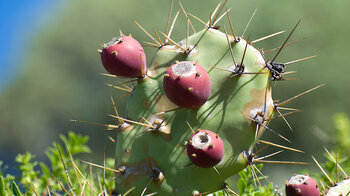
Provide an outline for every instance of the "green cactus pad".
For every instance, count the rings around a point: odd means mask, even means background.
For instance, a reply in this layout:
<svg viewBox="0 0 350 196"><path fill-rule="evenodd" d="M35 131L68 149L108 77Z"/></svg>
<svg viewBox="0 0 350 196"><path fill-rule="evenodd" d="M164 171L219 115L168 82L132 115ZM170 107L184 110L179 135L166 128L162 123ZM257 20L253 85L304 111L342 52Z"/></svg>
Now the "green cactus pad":
<svg viewBox="0 0 350 196"><path fill-rule="evenodd" d="M263 126L257 126L257 122L264 124L269 123L264 119L269 119L274 110L269 83L270 73L266 66L265 61L261 53L242 38L235 40L231 35L227 38L226 34L212 28L207 28L174 45L163 45L157 52L151 64L146 77L138 81L127 103L127 119L147 124L148 126L124 123L118 135L117 148L117 166L121 171L117 179L118 190L122 193L135 186L134 193L140 193L147 185L147 193L156 192L161 195L166 194L190 195L195 190L202 192L211 192L219 190L223 186L226 179L246 167L248 162L244 152L252 148L263 131ZM204 105L197 109L191 109L179 108L168 100L164 93L162 82L165 70L177 61L190 61L197 62L206 69L210 77L212 85L212 90L210 98ZM223 160L213 168L199 168L191 163L185 151L185 144L192 133L188 124L195 130L200 128L210 130L218 134L224 142L225 148L225 154ZM244 69L243 74L234 75L233 71L235 66L231 55L228 38L237 64L244 57L243 65ZM157 178L160 170L161 177ZM180 49L179 46L183 47L185 50Z"/></svg>

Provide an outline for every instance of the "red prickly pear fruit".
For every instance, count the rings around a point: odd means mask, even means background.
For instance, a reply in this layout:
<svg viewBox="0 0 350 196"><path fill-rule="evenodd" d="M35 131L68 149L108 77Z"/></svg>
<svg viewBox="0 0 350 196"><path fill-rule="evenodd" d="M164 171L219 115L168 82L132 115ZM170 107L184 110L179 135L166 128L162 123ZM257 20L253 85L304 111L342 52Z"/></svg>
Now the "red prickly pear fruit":
<svg viewBox="0 0 350 196"><path fill-rule="evenodd" d="M182 61L176 63L169 67L165 73L163 81L163 87L166 95L170 101L179 106L185 108L197 108L203 105L209 98L211 91L211 84L209 75L203 67L197 63L189 61Z"/></svg>
<svg viewBox="0 0 350 196"><path fill-rule="evenodd" d="M211 131L207 130L199 130L194 133L190 138L189 142L187 144L187 154L192 163L193 163L198 166L204 168L209 168L214 166L218 164L222 159L224 155L224 145L220 137L215 133Z"/></svg>
<svg viewBox="0 0 350 196"><path fill-rule="evenodd" d="M115 38L107 44L104 44L102 51L100 51L101 59L102 63L104 67L109 73L117 76L121 76L131 78L135 78L144 76L147 70L146 65L146 57L143 48L139 42L130 36L122 36L118 38Z"/></svg>
<svg viewBox="0 0 350 196"><path fill-rule="evenodd" d="M286 185L285 189L286 193L286 196L320 196L320 191L317 184L310 176L304 175L294 175L288 182Z"/></svg>

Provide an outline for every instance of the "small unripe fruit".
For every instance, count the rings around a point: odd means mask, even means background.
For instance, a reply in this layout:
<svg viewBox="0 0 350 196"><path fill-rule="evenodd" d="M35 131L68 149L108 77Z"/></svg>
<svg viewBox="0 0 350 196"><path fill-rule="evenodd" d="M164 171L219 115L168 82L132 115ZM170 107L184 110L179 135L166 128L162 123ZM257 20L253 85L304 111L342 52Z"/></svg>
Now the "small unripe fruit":
<svg viewBox="0 0 350 196"><path fill-rule="evenodd" d="M187 144L187 154L192 163L193 163L198 166L204 168L209 168L214 166L218 164L222 159L224 155L224 145L220 137L215 133L211 131L207 130L199 130L201 131L196 131L191 137L188 143Z"/></svg>
<svg viewBox="0 0 350 196"><path fill-rule="evenodd" d="M118 76L128 77L131 78L135 78L144 76L147 70L146 65L146 57L143 48L139 42L130 36L122 36L118 38L114 38L110 43L104 44L102 51L100 51L101 56L101 60L104 67L109 73Z"/></svg>
<svg viewBox="0 0 350 196"><path fill-rule="evenodd" d="M286 196L320 196L320 191L317 184L310 176L304 175L294 175L288 182L286 185L285 189L286 193Z"/></svg>
<svg viewBox="0 0 350 196"><path fill-rule="evenodd" d="M197 108L203 105L209 98L211 90L211 84L209 76L205 69L197 63L189 61L182 61L176 63L169 67L164 76L163 83L163 87L166 95L170 101L177 105L181 107L188 108Z"/></svg>

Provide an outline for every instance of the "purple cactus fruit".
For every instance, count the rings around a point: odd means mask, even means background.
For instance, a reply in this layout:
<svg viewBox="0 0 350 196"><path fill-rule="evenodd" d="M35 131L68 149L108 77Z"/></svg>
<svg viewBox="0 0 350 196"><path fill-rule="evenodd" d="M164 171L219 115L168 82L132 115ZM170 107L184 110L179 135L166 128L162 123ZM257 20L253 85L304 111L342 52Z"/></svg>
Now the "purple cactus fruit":
<svg viewBox="0 0 350 196"><path fill-rule="evenodd" d="M222 159L224 155L224 145L220 137L215 133L211 131L207 130L198 130L191 136L189 141L187 144L187 154L192 163L193 163L198 166L204 168L209 168L214 166L218 164Z"/></svg>
<svg viewBox="0 0 350 196"><path fill-rule="evenodd" d="M210 95L211 89L211 85L210 78L208 74L204 68L197 63L189 61L182 61L176 63L169 67L164 76L163 85L164 90L167 97L175 104L181 107L188 108L197 108L203 105L208 99Z"/></svg>
<svg viewBox="0 0 350 196"><path fill-rule="evenodd" d="M147 72L146 63L146 57L143 48L139 42L130 36L122 36L118 38L115 38L107 44L104 44L102 51L100 51L101 56L101 60L104 67L109 73L114 75L132 78L142 77Z"/></svg>
<svg viewBox="0 0 350 196"><path fill-rule="evenodd" d="M320 192L319 188L317 184L310 176L304 175L294 175L288 182L286 185L285 192L286 190L286 196L320 196Z"/></svg>

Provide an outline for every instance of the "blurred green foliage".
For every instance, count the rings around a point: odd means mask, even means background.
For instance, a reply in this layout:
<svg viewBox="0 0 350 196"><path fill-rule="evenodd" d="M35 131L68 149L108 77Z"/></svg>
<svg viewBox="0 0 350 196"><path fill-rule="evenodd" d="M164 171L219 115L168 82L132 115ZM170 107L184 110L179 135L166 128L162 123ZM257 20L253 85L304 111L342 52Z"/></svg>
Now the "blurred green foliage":
<svg viewBox="0 0 350 196"><path fill-rule="evenodd" d="M63 143L63 146L55 142L46 150L46 154L50 161L50 165L46 165L45 163L36 161L34 155L30 153L20 154L17 155L16 160L20 174L15 176L8 174L4 177L4 173L8 168L0 163L0 196L8 195L11 191L15 195L21 195L21 191L25 195L47 195L49 190L52 193L68 193L69 196L71 192L78 193L95 193L100 192L100 186L107 191L112 191L114 187L113 178L114 172L106 170L89 168L89 165L81 162L81 159L75 160L81 153L90 153L90 148L86 145L88 140L88 136L83 136L69 131L68 136L60 135L60 137ZM105 165L106 168L113 168L114 164L114 158L106 158L101 166Z"/></svg>
<svg viewBox="0 0 350 196"><path fill-rule="evenodd" d="M73 130L77 132L83 132L94 138L90 143L99 158L107 144L108 153L114 153L114 144L106 141L105 135L115 136L114 132L106 132L100 127L71 123L69 119L79 119L104 123L116 123L105 114L113 112L110 96L115 98L119 112L123 115L126 100L125 93L104 85L104 83L116 84L115 80L97 74L103 72L97 51L104 43L119 35L119 28L126 34L130 33L141 42L150 40L132 21L136 20L150 32L154 27L161 31L165 30L170 1L158 0L130 1L112 0L78 0L66 2L54 22L47 24L30 42L29 50L24 54L18 54L18 63L22 64L22 68L15 82L0 94L0 109L1 113L0 124L0 155L12 156L18 152L32 152L42 159L46 159L43 150L63 131ZM258 11L247 31L246 36L250 36L253 40L281 30L289 30L302 17L301 24L292 37L291 41L302 38L308 38L300 43L285 48L277 59L280 63L317 54L317 58L288 66L287 71L296 70L298 74L288 75L287 78L300 78L302 80L273 83L273 97L282 101L322 83L328 84L324 87L291 103L290 107L302 109L302 113L286 117L295 131L290 132L282 119L274 121L269 125L291 140L297 148L305 151L309 154L316 154L322 151L321 143L326 146L332 144L332 138L337 137L333 129L330 115L337 112L348 112L350 108L349 95L350 87L348 74L350 70L347 58L348 54L350 28L349 23L350 1L338 0L331 1L319 0L274 1L270 0L252 0L248 1L229 1L226 6L231 9L230 14L235 32L240 35L254 10L258 7ZM219 0L192 0L182 2L187 11L206 21ZM180 41L185 35L185 17L180 14L172 35L174 41ZM257 47L266 50L280 46L287 35L285 34L256 44ZM295 155L286 153L281 159L292 158L294 160L305 159L305 156L292 157ZM149 63L155 50L154 48L145 48ZM201 23L191 19L196 29L204 27ZM172 16L180 9L176 0ZM266 59L271 59L275 53L266 54ZM279 140L273 136L272 140Z"/></svg>
<svg viewBox="0 0 350 196"><path fill-rule="evenodd" d="M344 113L338 113L333 116L333 123L336 130L337 135L334 139L334 144L332 150L328 150L325 148L324 156L325 160L321 165L321 166L333 182L337 183L346 178L348 178L348 174L347 174L350 170L350 150L349 145L350 145L349 141L350 129L350 120L348 115ZM320 185L321 183L321 188L325 189L325 187L331 183L327 176L319 172L314 174L319 180ZM318 157L319 159L324 157Z"/></svg>

